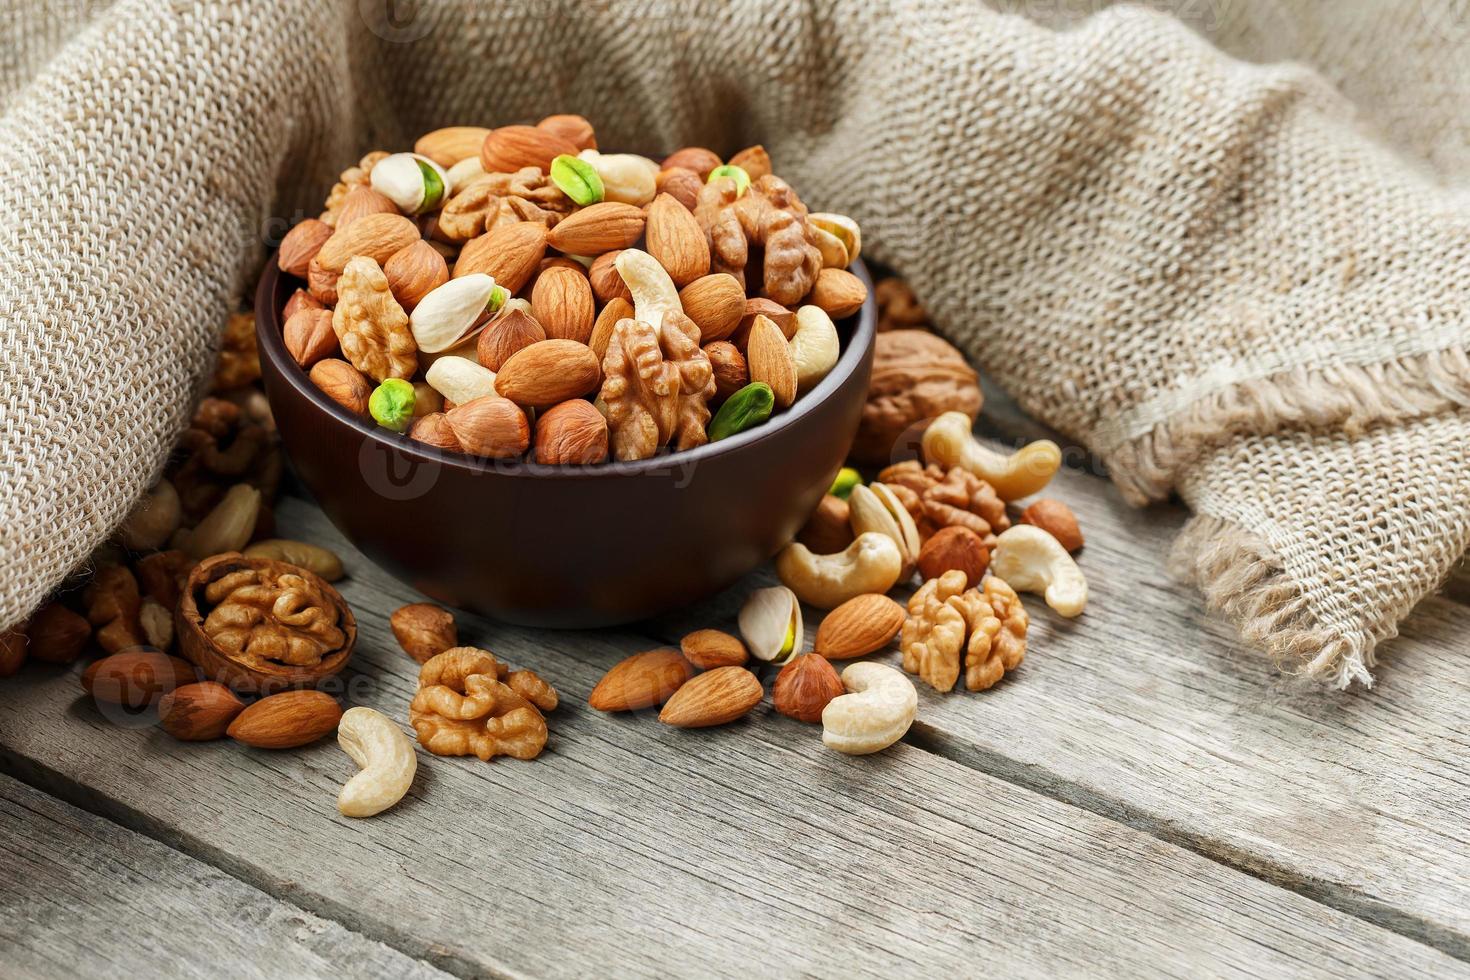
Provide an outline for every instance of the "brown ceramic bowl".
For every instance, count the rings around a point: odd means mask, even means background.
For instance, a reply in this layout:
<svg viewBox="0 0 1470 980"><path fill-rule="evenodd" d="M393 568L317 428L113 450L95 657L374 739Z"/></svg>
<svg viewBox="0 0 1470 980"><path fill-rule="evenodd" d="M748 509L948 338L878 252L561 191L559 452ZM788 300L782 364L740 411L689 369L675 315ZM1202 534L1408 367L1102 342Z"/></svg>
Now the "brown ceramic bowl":
<svg viewBox="0 0 1470 980"><path fill-rule="evenodd" d="M839 323L843 352L833 371L791 409L758 428L693 450L637 461L570 467L487 460L440 451L353 416L318 390L284 349L281 310L300 283L269 262L256 296L257 330L265 387L289 460L330 519L369 557L436 600L518 624L570 628L606 626L651 616L702 599L730 585L792 539L834 479L858 426L869 382L876 318L870 278L861 261L851 268L869 287L869 299L858 314Z"/></svg>

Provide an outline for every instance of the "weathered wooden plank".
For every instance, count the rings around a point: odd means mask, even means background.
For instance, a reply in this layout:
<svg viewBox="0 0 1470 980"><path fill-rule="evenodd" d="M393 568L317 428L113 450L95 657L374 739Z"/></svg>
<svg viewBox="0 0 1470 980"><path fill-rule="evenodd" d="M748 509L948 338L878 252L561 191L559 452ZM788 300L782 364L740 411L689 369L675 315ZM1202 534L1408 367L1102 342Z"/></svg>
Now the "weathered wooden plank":
<svg viewBox="0 0 1470 980"><path fill-rule="evenodd" d="M405 804L372 822L340 819L331 802L351 764L329 743L288 755L247 752L231 744L179 745L155 730L111 728L77 695L73 678L23 672L0 702L0 743L4 765L299 904L458 972L649 975L841 973L860 976L978 970L1018 974L1252 975L1285 970L1307 975L1368 974L1408 969L1470 974L1441 953L1118 824L903 744L880 757L850 760L822 748L816 731L759 708L755 717L725 729L698 733L666 729L650 713L612 718L585 708L585 696L609 663L644 644L630 632L579 634L520 630L464 617L464 637L545 672L565 694L547 755L533 763L424 759L419 779ZM417 596L356 556L312 508L286 500L278 515L283 531L340 547L353 577L341 585L362 626L353 697L403 718L415 671L387 632L387 613Z"/></svg>
<svg viewBox="0 0 1470 980"><path fill-rule="evenodd" d="M268 895L157 842L78 809L8 777L0 775L0 947L4 947L2 972L9 977L137 976L271 978L331 977L368 975L423 979L446 976L441 971Z"/></svg>
<svg viewBox="0 0 1470 980"><path fill-rule="evenodd" d="M1089 544L1078 560L1092 586L1088 611L1072 623L1053 615L1036 596L1025 599L1033 620L1026 662L1017 674L989 692L941 695L921 686L919 722L911 739L953 759L1142 828L1438 946L1463 958L1470 957L1470 719L1470 676L1462 649L1470 627L1470 607L1432 597L1404 623L1403 636L1384 645L1375 689L1345 694L1308 689L1280 676L1265 656L1242 647L1228 625L1204 612L1196 591L1173 580L1166 570L1167 550L1188 513L1174 505L1136 511L1075 452L1081 468L1062 471L1048 492L1074 507ZM672 641L688 627L730 621L747 591L775 580L768 567L714 600L654 624L655 633ZM997 425L1023 439L1043 435L1000 401ZM808 612L808 643L822 614Z"/></svg>

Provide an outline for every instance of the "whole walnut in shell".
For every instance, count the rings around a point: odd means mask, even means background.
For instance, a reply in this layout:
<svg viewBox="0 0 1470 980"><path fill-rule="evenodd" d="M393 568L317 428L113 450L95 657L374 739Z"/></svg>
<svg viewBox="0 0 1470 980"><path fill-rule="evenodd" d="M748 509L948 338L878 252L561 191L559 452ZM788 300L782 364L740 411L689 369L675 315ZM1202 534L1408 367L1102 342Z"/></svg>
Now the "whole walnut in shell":
<svg viewBox="0 0 1470 980"><path fill-rule="evenodd" d="M894 330L877 334L870 387L850 457L863 464L882 465L892 461L898 450L917 444L927 423L947 411L962 411L973 419L979 412L983 401L976 374L956 348L935 335L923 330ZM896 446L902 436L905 445Z"/></svg>

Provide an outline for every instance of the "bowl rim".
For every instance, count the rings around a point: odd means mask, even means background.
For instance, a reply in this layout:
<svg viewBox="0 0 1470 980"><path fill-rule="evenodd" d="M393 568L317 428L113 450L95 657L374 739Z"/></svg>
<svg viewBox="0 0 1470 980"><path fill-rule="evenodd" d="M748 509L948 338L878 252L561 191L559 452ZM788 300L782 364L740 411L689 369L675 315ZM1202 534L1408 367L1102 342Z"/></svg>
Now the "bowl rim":
<svg viewBox="0 0 1470 980"><path fill-rule="evenodd" d="M426 463L452 466L474 473L516 478L585 480L606 477L667 475L669 470L736 453L770 439L776 438L832 397L861 364L876 338L877 313L874 284L865 262L859 257L847 268L867 286L867 296L858 312L843 321L854 320L850 341L829 373L790 409L765 424L727 438L687 450L662 452L646 459L631 461L610 460L587 465L541 464L526 456L509 459L490 459L448 452L383 428L350 413L309 381L308 375L285 350L280 313L285 301L276 304L276 290L288 276L277 266L275 249L271 250L256 291L255 314L257 342L262 355L269 359L278 375L334 421L386 448Z"/></svg>

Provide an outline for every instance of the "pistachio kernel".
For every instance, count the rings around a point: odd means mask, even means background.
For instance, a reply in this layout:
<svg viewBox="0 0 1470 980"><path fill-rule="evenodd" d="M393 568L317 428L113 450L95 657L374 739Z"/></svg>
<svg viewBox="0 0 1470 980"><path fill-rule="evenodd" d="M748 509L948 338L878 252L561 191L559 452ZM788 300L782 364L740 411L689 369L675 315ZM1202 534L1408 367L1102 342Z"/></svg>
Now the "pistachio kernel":
<svg viewBox="0 0 1470 980"><path fill-rule="evenodd" d="M373 391L369 401L369 413L383 427L399 433L405 432L412 421L415 401L415 390L411 383L402 379L390 378L385 380Z"/></svg>
<svg viewBox="0 0 1470 980"><path fill-rule="evenodd" d="M850 467L842 467L827 493L847 500L855 487L862 482L861 474L855 469Z"/></svg>
<svg viewBox="0 0 1470 980"><path fill-rule="evenodd" d="M562 154L553 159L550 169L550 179L561 191L576 204L584 207L603 201L605 192L603 180L591 163L572 155Z"/></svg>
<svg viewBox="0 0 1470 980"><path fill-rule="evenodd" d="M764 423L770 416L775 401L773 389L765 382L754 382L738 390L722 405L709 426L708 435L712 443Z"/></svg>
<svg viewBox="0 0 1470 980"><path fill-rule="evenodd" d="M707 179L707 183L723 177L733 178L736 182L737 192L737 197L744 195L750 186L751 180L749 174L744 168L737 165L727 164L715 168L711 171Z"/></svg>

